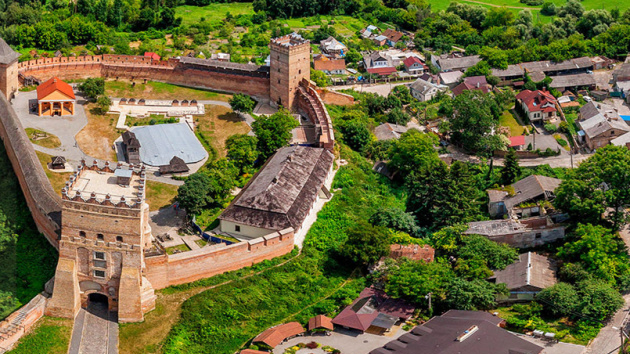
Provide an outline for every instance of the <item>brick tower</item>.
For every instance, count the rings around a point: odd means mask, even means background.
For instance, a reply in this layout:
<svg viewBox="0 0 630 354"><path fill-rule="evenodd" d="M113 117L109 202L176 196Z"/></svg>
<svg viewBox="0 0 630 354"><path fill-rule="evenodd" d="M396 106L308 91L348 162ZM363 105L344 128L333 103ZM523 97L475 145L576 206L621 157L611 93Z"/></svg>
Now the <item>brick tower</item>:
<svg viewBox="0 0 630 354"><path fill-rule="evenodd" d="M56 270L53 294L46 310L47 315L74 318L80 307L85 307L92 301L107 301L109 310L118 312L119 322L135 322L143 320L143 314L155 308L155 297L152 286L142 274L144 267L144 250L150 248L152 239L149 223L149 207L144 198L146 181L144 169L123 168L120 163L114 170L106 163L104 167L99 167L95 161L90 167L83 160L77 171L62 190L62 223L58 265Z"/></svg>
<svg viewBox="0 0 630 354"><path fill-rule="evenodd" d="M11 99L18 89L18 64L17 64L20 54L16 52L0 37L0 91L4 94L7 99Z"/></svg>
<svg viewBox="0 0 630 354"><path fill-rule="evenodd" d="M293 33L285 36L272 39L270 43L270 99L273 104L281 105L292 110L294 107L295 94L302 79L310 80L310 42L297 34Z"/></svg>

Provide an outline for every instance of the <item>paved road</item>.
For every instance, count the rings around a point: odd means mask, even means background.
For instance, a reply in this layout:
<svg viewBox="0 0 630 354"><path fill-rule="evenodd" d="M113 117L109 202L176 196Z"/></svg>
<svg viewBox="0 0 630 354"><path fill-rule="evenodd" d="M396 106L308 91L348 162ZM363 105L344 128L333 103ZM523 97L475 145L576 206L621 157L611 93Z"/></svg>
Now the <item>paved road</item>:
<svg viewBox="0 0 630 354"><path fill-rule="evenodd" d="M105 303L93 302L89 304L88 309L81 309L75 319L70 346L68 354L118 354L118 326L116 314L109 312Z"/></svg>

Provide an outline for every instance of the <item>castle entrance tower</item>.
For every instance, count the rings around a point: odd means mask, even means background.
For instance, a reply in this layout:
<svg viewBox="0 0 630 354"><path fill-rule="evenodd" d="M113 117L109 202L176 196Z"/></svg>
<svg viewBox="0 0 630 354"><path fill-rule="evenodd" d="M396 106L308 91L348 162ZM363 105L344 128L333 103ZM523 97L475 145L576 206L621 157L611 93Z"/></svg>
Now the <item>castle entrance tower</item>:
<svg viewBox="0 0 630 354"><path fill-rule="evenodd" d="M306 40L296 33L272 39L270 43L270 99L273 105L281 105L289 109L294 109L293 105L299 84L303 79L310 80L310 41Z"/></svg>
<svg viewBox="0 0 630 354"><path fill-rule="evenodd" d="M152 239L149 223L149 205L145 203L146 181L144 167L137 169L120 165L113 168L107 163L102 168L95 163L87 166L83 160L77 171L62 190L62 218L61 239L59 245L59 260L55 276L53 295L46 310L47 315L74 318L80 307L86 307L90 301L106 302L110 311L118 311L119 322L135 322L143 320L143 314L155 308L155 297L152 286L142 274L144 269L144 250L150 248Z"/></svg>
<svg viewBox="0 0 630 354"><path fill-rule="evenodd" d="M18 90L18 59L20 54L16 52L0 37L0 90L9 101Z"/></svg>

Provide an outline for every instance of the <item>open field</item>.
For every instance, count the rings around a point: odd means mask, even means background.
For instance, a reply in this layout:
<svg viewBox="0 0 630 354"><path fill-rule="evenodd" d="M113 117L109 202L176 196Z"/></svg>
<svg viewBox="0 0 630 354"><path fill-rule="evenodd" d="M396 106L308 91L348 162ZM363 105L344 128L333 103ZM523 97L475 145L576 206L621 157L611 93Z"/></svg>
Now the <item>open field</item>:
<svg viewBox="0 0 630 354"><path fill-rule="evenodd" d="M115 152L113 148L113 143L121 134L115 129L117 117L116 115L100 114L95 114L91 112L94 104L89 104L85 106L85 111L88 119L88 123L76 136L77 144L86 155L103 160L113 161L117 161Z"/></svg>
<svg viewBox="0 0 630 354"><path fill-rule="evenodd" d="M518 136L523 135L525 127L521 126L515 118L512 111L505 111L499 119L499 126L508 127L510 130L510 136Z"/></svg>
<svg viewBox="0 0 630 354"><path fill-rule="evenodd" d="M235 16L242 14L254 14L252 3L240 2L236 2L234 3L214 3L203 7L191 6L180 6L175 8L176 16L180 16L183 18L182 25L189 25L201 21L201 18L205 18L205 21L214 22L223 20L228 12Z"/></svg>
<svg viewBox="0 0 630 354"><path fill-rule="evenodd" d="M49 180L52 186L54 191L61 196L61 190L65 185L71 175L71 172L54 172L50 170L47 166L48 163L51 162L51 157L53 156L37 151L35 151L41 163L45 173Z"/></svg>
<svg viewBox="0 0 630 354"><path fill-rule="evenodd" d="M196 133L202 143L210 153L209 161L213 161L212 151L206 146L209 142L211 148L219 154L214 157L225 157L226 153L225 142L229 136L236 134L247 134L250 130L246 123L238 118L238 117L230 108L214 105L206 105L206 114L202 116L193 116L197 126Z"/></svg>
<svg viewBox="0 0 630 354"><path fill-rule="evenodd" d="M190 100L215 100L227 102L232 95L206 90L186 87L164 83L151 81L146 84L138 83L134 86L128 81L106 81L106 95L112 97L140 98L162 100L160 99L169 100L176 99L181 100L185 99Z"/></svg>
<svg viewBox="0 0 630 354"><path fill-rule="evenodd" d="M609 10L617 8L623 13L626 9L630 8L630 2L623 0L614 0L603 2L600 0L584 0L580 2L585 8L586 10L595 9L604 9ZM540 6L529 6L516 0L459 0L459 2L481 5L485 5L485 7L498 6L503 6L515 8L540 8ZM439 10L446 9L452 1L446 0L428 0L434 10ZM567 1L563 0L549 0L557 6L563 5ZM535 19L538 11L533 11ZM546 16L541 16L541 20L543 18L551 18ZM520 9L512 9L516 11Z"/></svg>
<svg viewBox="0 0 630 354"><path fill-rule="evenodd" d="M63 354L67 353L68 348L72 331L73 321L69 319L55 318L45 316L36 325L34 329L20 340L13 350L10 351L11 354Z"/></svg>
<svg viewBox="0 0 630 354"><path fill-rule="evenodd" d="M147 190L146 201L150 206L151 210L157 210L163 208L168 207L174 203L174 199L177 195L178 186L174 185L167 184L149 180L147 182Z"/></svg>
<svg viewBox="0 0 630 354"><path fill-rule="evenodd" d="M61 146L61 143L58 137L52 134L39 130L32 128L26 128L25 130L28 136L30 141L35 144L48 148L57 148Z"/></svg>

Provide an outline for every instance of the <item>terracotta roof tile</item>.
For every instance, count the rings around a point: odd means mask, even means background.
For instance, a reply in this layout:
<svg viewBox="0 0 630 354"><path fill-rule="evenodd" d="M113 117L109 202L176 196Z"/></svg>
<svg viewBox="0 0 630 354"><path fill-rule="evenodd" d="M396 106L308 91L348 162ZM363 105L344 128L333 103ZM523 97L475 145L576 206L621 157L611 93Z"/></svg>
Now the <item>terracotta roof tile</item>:
<svg viewBox="0 0 630 354"><path fill-rule="evenodd" d="M54 92L59 91L63 94L72 99L75 99L75 95L73 90L71 86L60 79L56 77L54 77L43 83L37 87L37 99L41 100L45 98Z"/></svg>

